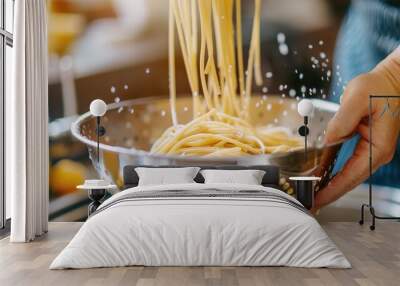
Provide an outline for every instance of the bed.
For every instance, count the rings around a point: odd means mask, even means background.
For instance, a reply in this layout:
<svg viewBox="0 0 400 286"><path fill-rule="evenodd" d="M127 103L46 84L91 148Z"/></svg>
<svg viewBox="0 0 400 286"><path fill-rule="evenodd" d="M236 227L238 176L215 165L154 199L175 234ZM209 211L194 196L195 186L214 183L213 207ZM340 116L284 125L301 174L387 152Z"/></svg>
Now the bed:
<svg viewBox="0 0 400 286"><path fill-rule="evenodd" d="M125 189L105 201L87 221L68 245L50 265L50 269L113 267L138 265L151 266L273 266L351 268L350 264L343 254L330 239L312 215L295 199L279 190L279 169L273 166L254 166L244 167L232 166L211 168L241 170L249 169L265 170L261 185L252 185L228 183L205 183L200 173L196 175L193 183L140 186L136 166L125 166L124 171Z"/></svg>

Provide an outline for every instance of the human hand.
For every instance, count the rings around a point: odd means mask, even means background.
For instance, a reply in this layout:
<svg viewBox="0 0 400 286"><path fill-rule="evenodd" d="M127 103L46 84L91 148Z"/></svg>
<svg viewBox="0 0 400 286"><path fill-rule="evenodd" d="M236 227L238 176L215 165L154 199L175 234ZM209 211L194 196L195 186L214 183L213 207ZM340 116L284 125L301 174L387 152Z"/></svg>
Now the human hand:
<svg viewBox="0 0 400 286"><path fill-rule="evenodd" d="M329 144L335 143L350 137L357 132L360 136L360 139L353 154L344 167L332 180L325 188L317 193L315 199L315 206L312 212L316 212L320 208L334 201L367 179L369 174L369 124L368 120L369 112L369 95L400 95L400 47L380 63L370 72L359 76L350 81L342 96L341 105L337 113L328 125L325 142ZM387 101L386 99L374 100L372 106L372 168L375 172L380 166L390 162L393 157L396 147L400 129L400 118L389 114L381 115L385 107L389 102L391 111L399 110L400 106L400 99L392 98Z"/></svg>

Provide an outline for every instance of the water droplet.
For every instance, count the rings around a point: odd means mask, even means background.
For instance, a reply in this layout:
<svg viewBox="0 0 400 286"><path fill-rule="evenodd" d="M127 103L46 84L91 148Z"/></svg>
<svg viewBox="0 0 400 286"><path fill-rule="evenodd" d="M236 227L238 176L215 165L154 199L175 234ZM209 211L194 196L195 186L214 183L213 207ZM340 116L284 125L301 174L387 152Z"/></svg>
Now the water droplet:
<svg viewBox="0 0 400 286"><path fill-rule="evenodd" d="M304 78L304 74L302 73L299 74L299 79L302 80Z"/></svg>
<svg viewBox="0 0 400 286"><path fill-rule="evenodd" d="M283 112L283 116L287 116L288 114L288 113L285 109Z"/></svg>
<svg viewBox="0 0 400 286"><path fill-rule="evenodd" d="M314 59L313 63L316 65L319 65L319 60L315 58Z"/></svg>
<svg viewBox="0 0 400 286"><path fill-rule="evenodd" d="M110 91L112 92L110 93L115 93L116 91L116 87L115 86L111 86Z"/></svg>
<svg viewBox="0 0 400 286"><path fill-rule="evenodd" d="M267 87L263 87L262 90L263 93L267 93L268 92L268 88Z"/></svg>
<svg viewBox="0 0 400 286"><path fill-rule="evenodd" d="M278 123L279 122L278 118L275 118L274 121L274 123Z"/></svg>
<svg viewBox="0 0 400 286"><path fill-rule="evenodd" d="M150 68L146 68L145 71L146 74L149 75L151 71Z"/></svg>
<svg viewBox="0 0 400 286"><path fill-rule="evenodd" d="M321 40L318 42L320 46L321 46L325 43Z"/></svg>
<svg viewBox="0 0 400 286"><path fill-rule="evenodd" d="M129 113L134 114L134 108L130 108L129 111Z"/></svg>
<svg viewBox="0 0 400 286"><path fill-rule="evenodd" d="M119 97L115 97L114 100L115 103L119 103L120 102L120 98Z"/></svg>
<svg viewBox="0 0 400 286"><path fill-rule="evenodd" d="M323 59L327 58L326 57L326 54L323 52L320 53L320 58Z"/></svg>
<svg viewBox="0 0 400 286"><path fill-rule="evenodd" d="M306 86L303 85L301 88L301 92L304 93L306 92Z"/></svg>
<svg viewBox="0 0 400 286"><path fill-rule="evenodd" d="M188 111L188 107L186 105L183 110L185 111L183 112L187 112Z"/></svg>
<svg viewBox="0 0 400 286"><path fill-rule="evenodd" d="M121 113L123 110L124 109L122 105L120 108L119 106L118 113Z"/></svg>
<svg viewBox="0 0 400 286"><path fill-rule="evenodd" d="M287 55L289 53L289 49L287 45L285 44L280 44L279 47L279 52L283 55Z"/></svg>
<svg viewBox="0 0 400 286"><path fill-rule="evenodd" d="M313 45L311 44L309 44L308 47L309 49L313 49Z"/></svg>
<svg viewBox="0 0 400 286"><path fill-rule="evenodd" d="M271 104L267 104L267 109L268 111L272 110L272 105Z"/></svg>
<svg viewBox="0 0 400 286"><path fill-rule="evenodd" d="M283 91L284 87L283 85L279 85L279 91Z"/></svg>
<svg viewBox="0 0 400 286"><path fill-rule="evenodd" d="M131 139L127 139L125 143L127 147L132 147L133 145L133 140L130 138Z"/></svg>
<svg viewBox="0 0 400 286"><path fill-rule="evenodd" d="M296 95L296 90L294 89L290 89L289 92L289 96L291 97L295 97Z"/></svg>
<svg viewBox="0 0 400 286"><path fill-rule="evenodd" d="M161 111L161 116L164 117L166 115L166 111L164 110Z"/></svg>
<svg viewBox="0 0 400 286"><path fill-rule="evenodd" d="M124 90L128 90L128 85L126 83L124 86Z"/></svg>
<svg viewBox="0 0 400 286"><path fill-rule="evenodd" d="M273 73L271 72L267 72L265 76L267 77L265 78L272 78L273 77Z"/></svg>
<svg viewBox="0 0 400 286"><path fill-rule="evenodd" d="M268 96L267 95L263 95L262 98L262 100L265 100L263 101L267 100Z"/></svg>
<svg viewBox="0 0 400 286"><path fill-rule="evenodd" d="M283 43L285 42L286 38L285 34L283 33L278 33L277 35L277 39L278 43L282 44Z"/></svg>

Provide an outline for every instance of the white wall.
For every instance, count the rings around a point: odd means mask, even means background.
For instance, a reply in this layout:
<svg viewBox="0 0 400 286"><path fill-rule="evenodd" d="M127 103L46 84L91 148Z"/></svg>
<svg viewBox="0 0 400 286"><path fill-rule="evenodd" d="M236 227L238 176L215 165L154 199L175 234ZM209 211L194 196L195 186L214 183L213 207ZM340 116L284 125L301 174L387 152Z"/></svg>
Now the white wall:
<svg viewBox="0 0 400 286"><path fill-rule="evenodd" d="M5 90L5 94L6 104L5 106L7 110L7 100L11 95L11 85L12 87L11 80L12 68L13 62L12 64L13 59L12 54L12 48L8 46L6 46L6 59L5 63L6 63L5 84L6 89ZM10 210L11 202L11 197L10 188L5 187L6 205L6 219L10 218L11 216L11 208ZM5 169L7 169L7 162L5 162ZM7 128L7 123L6 121L6 127L4 128ZM4 180L7 180L6 176Z"/></svg>

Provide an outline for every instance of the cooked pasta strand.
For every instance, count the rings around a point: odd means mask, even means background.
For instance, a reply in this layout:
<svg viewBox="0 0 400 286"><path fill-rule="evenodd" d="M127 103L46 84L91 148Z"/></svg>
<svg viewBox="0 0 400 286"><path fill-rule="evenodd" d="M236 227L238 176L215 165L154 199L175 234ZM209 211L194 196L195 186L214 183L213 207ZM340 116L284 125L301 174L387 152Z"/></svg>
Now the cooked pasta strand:
<svg viewBox="0 0 400 286"><path fill-rule="evenodd" d="M250 106L252 93L253 78L257 85L262 85L260 35L261 9L261 0L254 0L254 15L245 77L242 41L242 33L241 0L169 0L169 47L170 107L173 126L167 129L158 140L154 143L151 151L156 153L214 157L225 156L236 156L282 152L298 149L302 147L302 141L283 130L255 127L251 122ZM175 30L176 33L193 99L193 120L186 124L178 124L176 113L175 56Z"/></svg>

